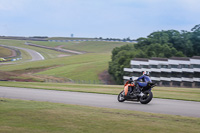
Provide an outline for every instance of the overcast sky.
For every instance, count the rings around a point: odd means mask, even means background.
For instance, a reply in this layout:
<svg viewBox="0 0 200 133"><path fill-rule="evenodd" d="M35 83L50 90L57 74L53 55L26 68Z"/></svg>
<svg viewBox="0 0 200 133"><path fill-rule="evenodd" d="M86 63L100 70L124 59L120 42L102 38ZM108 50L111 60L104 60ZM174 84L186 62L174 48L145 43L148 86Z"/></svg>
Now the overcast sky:
<svg viewBox="0 0 200 133"><path fill-rule="evenodd" d="M130 37L132 40L140 37L145 37L155 31L175 29L176 30L185 30L190 31L195 25L200 24L200 0L0 0L0 36L50 36L48 37L57 36L69 37L73 33L75 37L83 37L124 38Z"/></svg>

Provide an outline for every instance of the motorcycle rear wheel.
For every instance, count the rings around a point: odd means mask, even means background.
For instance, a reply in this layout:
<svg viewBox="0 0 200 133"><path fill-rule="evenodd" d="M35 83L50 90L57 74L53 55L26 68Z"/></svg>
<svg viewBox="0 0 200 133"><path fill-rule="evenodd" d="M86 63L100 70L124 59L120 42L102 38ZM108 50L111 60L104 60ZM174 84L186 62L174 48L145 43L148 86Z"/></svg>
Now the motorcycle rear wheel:
<svg viewBox="0 0 200 133"><path fill-rule="evenodd" d="M123 95L122 93L125 91L123 91L119 93L118 98L119 103L120 102L124 102L126 100Z"/></svg>
<svg viewBox="0 0 200 133"><path fill-rule="evenodd" d="M140 103L143 104L147 104L151 101L153 97L153 93L150 91L144 91L146 92L142 92L145 94L141 97L140 98Z"/></svg>

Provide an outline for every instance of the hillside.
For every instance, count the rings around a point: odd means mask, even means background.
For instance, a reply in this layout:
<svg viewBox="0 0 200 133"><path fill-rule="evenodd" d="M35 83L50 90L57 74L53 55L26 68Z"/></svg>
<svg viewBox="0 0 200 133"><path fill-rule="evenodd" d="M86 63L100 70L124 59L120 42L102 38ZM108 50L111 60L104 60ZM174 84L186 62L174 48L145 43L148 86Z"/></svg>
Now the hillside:
<svg viewBox="0 0 200 133"><path fill-rule="evenodd" d="M9 72L10 76L12 76L12 80L20 81L24 79L28 81L35 81L58 82L67 82L71 81L77 83L93 83L97 84L102 83L107 83L111 81L104 81L106 80L110 80L109 76L107 72L108 68L108 62L110 61L111 53L112 49L116 47L125 45L127 43L119 42L94 42L96 41L88 42L66 42L68 43L60 42L56 42L32 41L31 43L44 46L53 47L57 47L79 51L83 51L90 52L85 54L79 55L75 55L63 53L47 49L32 46L24 45L25 41L13 40L0 40L0 43L5 45L23 47L35 50L42 54L46 60L42 61L32 62L6 66L0 66L1 74L4 72ZM26 57L26 55L24 54L21 56ZM7 79L11 79L8 76ZM18 76L15 75L18 74Z"/></svg>

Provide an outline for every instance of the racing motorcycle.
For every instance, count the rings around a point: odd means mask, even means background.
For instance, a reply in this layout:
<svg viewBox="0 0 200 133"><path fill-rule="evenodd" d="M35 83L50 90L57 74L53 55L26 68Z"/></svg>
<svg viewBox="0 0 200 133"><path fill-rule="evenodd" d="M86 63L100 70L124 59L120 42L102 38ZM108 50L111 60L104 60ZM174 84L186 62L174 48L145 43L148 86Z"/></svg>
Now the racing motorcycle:
<svg viewBox="0 0 200 133"><path fill-rule="evenodd" d="M125 85L124 84L124 89L123 91L119 93L118 97L118 101L120 102L124 102L125 100L128 101L140 101L140 103L144 104L148 104L152 99L153 97L152 88L156 86L156 84L154 83L149 83L151 82L146 83L138 82L136 80L134 81L127 81ZM137 82L139 86L137 90L136 84Z"/></svg>

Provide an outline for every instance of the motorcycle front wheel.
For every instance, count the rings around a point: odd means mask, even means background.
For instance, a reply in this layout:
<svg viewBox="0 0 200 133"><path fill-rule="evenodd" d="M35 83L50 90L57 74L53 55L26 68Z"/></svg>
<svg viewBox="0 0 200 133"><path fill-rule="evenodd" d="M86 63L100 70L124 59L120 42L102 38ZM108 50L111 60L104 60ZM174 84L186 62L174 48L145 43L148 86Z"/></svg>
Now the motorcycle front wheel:
<svg viewBox="0 0 200 133"><path fill-rule="evenodd" d="M124 102L126 99L125 100L123 93L125 92L123 91L119 93L118 98L119 103L120 102Z"/></svg>
<svg viewBox="0 0 200 133"><path fill-rule="evenodd" d="M146 91L142 93L145 94L141 97L140 98L140 102L143 104L147 104L151 101L153 97L153 93L150 91Z"/></svg>

